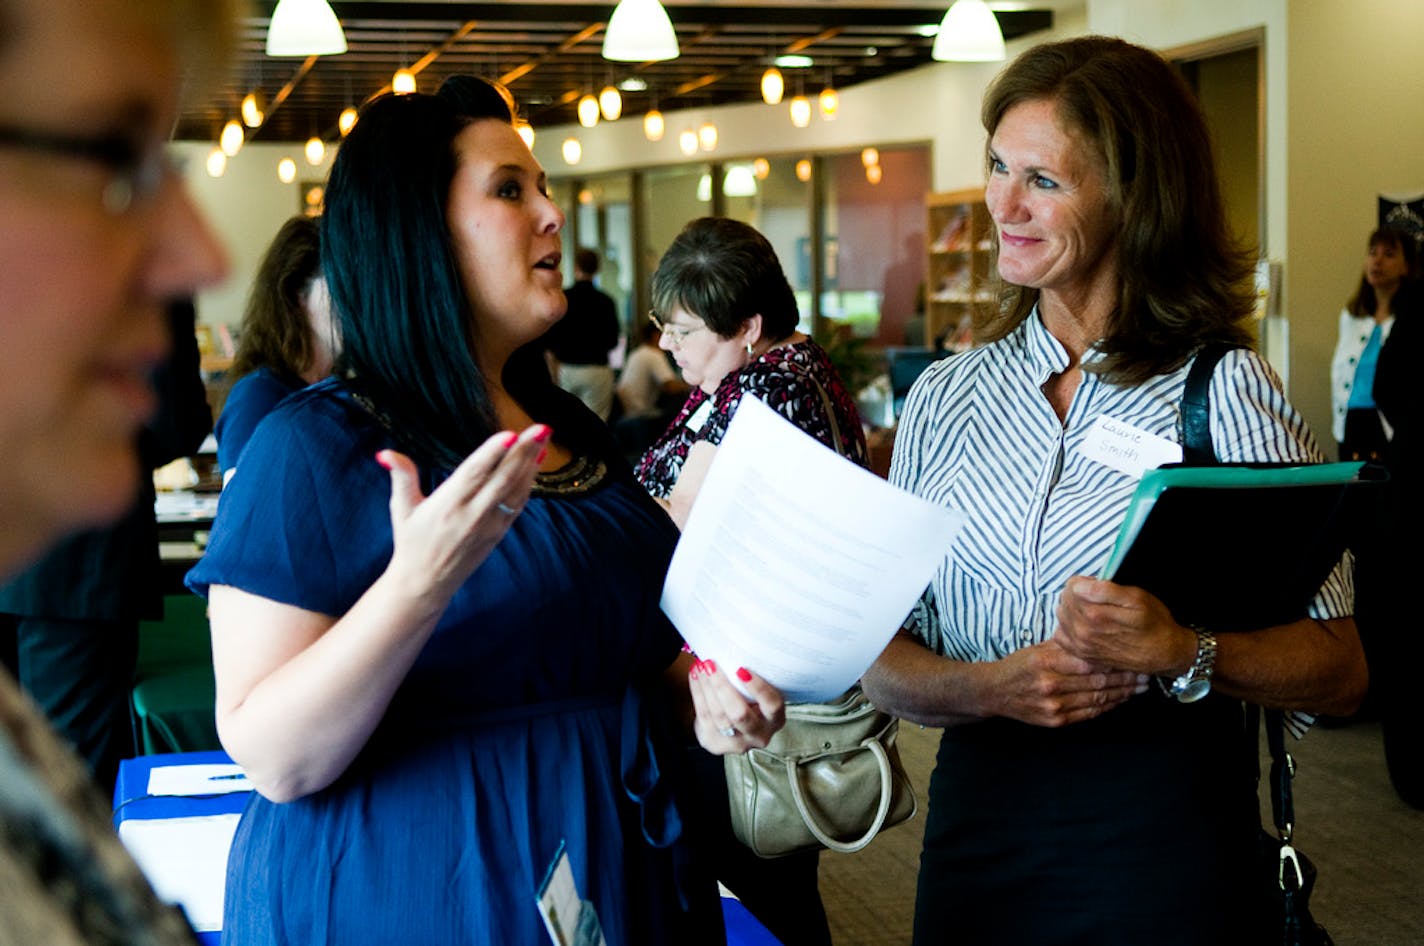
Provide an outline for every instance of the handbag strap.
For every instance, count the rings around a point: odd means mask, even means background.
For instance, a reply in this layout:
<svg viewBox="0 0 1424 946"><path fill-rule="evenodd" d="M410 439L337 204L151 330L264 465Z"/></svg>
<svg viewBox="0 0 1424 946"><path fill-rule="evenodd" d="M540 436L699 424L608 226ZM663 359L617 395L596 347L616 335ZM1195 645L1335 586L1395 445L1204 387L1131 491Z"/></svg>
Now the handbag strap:
<svg viewBox="0 0 1424 946"><path fill-rule="evenodd" d="M807 375L818 394L826 414L831 431L833 443L833 449L842 457L846 456L841 439L840 429L833 403L824 387L814 375Z"/></svg>
<svg viewBox="0 0 1424 946"><path fill-rule="evenodd" d="M1218 464L1210 429L1210 381L1216 366L1225 354L1234 347L1223 343L1208 343L1199 350L1189 370L1183 393L1181 406L1183 466L1212 466Z"/></svg>

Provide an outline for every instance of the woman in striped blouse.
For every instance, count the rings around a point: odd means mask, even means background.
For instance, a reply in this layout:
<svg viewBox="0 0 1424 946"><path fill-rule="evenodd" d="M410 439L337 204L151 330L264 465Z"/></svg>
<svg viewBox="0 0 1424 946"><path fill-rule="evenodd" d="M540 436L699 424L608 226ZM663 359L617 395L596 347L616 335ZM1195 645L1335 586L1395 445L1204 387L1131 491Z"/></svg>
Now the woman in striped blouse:
<svg viewBox="0 0 1424 946"><path fill-rule="evenodd" d="M929 368L910 394L897 436L891 479L920 495L970 512L969 523L911 618L863 681L876 705L912 721L946 728L932 781L917 900L915 943L1227 944L1260 942L1247 920L1255 894L1256 797L1241 737L1241 699L1297 711L1349 713L1367 686L1348 574L1338 566L1302 622L1221 637L1177 624L1160 600L1139 589L1091 579L1106 559L1135 483L1147 467L1180 457L1180 404L1187 370L1204 343L1235 344L1213 373L1211 430L1220 460L1319 461L1319 448L1267 363L1250 349L1250 256L1233 247L1228 231L1204 121L1189 89L1159 55L1114 39L1086 37L1031 49L1006 69L985 96L989 204L1005 304L978 328L982 346Z"/></svg>

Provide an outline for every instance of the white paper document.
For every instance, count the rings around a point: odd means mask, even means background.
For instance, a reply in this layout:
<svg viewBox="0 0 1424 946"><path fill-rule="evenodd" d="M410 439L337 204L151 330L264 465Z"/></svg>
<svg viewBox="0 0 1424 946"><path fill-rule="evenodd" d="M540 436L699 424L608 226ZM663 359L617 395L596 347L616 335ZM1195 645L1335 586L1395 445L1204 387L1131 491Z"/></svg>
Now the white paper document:
<svg viewBox="0 0 1424 946"><path fill-rule="evenodd" d="M127 819L118 828L119 837L161 899L182 906L196 931L221 930L227 859L240 815L232 814L153 820Z"/></svg>
<svg viewBox="0 0 1424 946"><path fill-rule="evenodd" d="M665 579L661 606L698 657L715 661L729 675L746 666L778 687L790 701L828 701L854 684L889 642L949 551L966 515L911 495L837 455L753 397L744 397L699 491Z"/></svg>

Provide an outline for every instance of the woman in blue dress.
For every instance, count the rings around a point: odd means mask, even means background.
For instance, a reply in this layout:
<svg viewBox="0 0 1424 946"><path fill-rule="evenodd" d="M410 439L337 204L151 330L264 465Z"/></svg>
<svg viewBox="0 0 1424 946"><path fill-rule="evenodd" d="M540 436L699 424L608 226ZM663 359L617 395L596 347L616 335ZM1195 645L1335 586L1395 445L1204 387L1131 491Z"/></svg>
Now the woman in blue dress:
<svg viewBox="0 0 1424 946"><path fill-rule="evenodd" d="M219 734L259 790L238 827L229 864L223 933L230 943L346 943L519 944L547 942L534 894L562 845L581 898L592 903L609 944L722 942L717 886L684 841L672 769L684 737L672 725L691 716L685 657L657 602L677 530L631 476L602 424L549 380L535 341L565 312L559 267L562 214L548 196L544 173L512 127L509 94L481 80L456 76L436 95L389 96L367 105L330 171L323 234L323 260L344 340L337 375L288 398L257 430L222 501L209 550L188 583L210 596ZM757 679L766 706L740 714L735 725L764 739L780 721L778 696Z"/></svg>

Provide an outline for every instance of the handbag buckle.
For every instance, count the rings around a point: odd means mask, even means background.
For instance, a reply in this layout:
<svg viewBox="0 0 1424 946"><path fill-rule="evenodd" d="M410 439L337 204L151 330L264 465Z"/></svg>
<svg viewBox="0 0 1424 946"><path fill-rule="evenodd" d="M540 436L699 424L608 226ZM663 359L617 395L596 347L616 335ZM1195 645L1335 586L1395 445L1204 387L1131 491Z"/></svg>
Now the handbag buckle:
<svg viewBox="0 0 1424 946"><path fill-rule="evenodd" d="M1305 878L1296 851L1290 843L1286 842L1281 844L1278 880L1282 891L1297 891L1303 888ZM1293 887L1287 887L1287 866L1288 862L1294 873L1295 883Z"/></svg>

